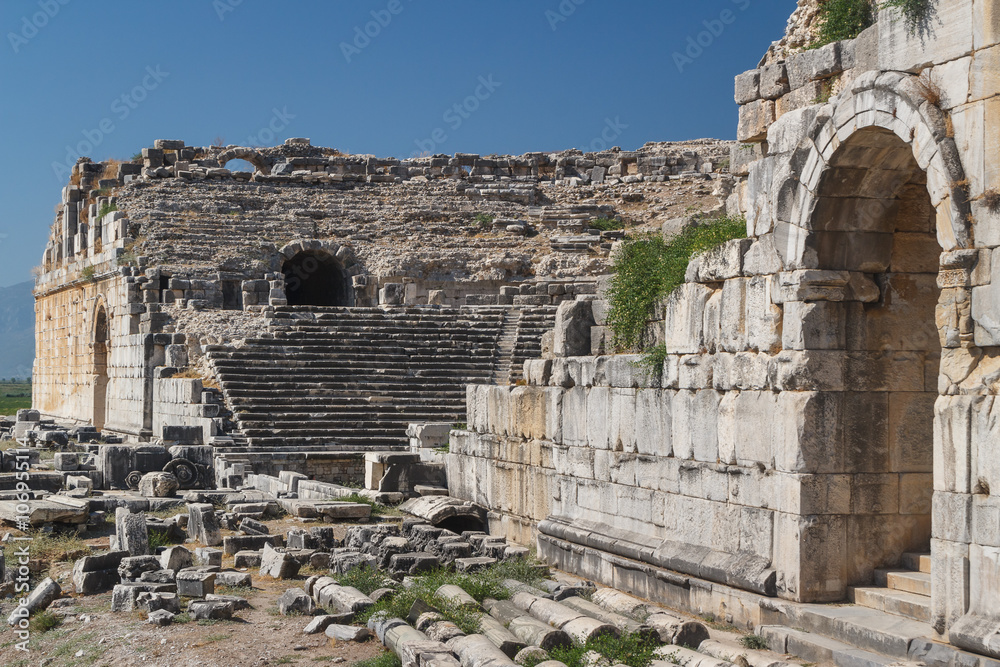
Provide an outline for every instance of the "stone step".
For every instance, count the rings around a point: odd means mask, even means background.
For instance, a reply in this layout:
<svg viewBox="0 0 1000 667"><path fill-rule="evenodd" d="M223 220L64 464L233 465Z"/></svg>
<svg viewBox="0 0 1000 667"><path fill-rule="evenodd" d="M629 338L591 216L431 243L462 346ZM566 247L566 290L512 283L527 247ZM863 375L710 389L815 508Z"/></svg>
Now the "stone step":
<svg viewBox="0 0 1000 667"><path fill-rule="evenodd" d="M931 577L929 573L917 572L901 569L875 569L875 586L883 587L898 591L929 597L931 593Z"/></svg>
<svg viewBox="0 0 1000 667"><path fill-rule="evenodd" d="M756 632L767 640L769 649L776 653L793 655L813 663L833 664L839 667L885 667L902 664L898 659L862 649L818 634L783 626L760 626Z"/></svg>
<svg viewBox="0 0 1000 667"><path fill-rule="evenodd" d="M779 614L768 614L767 624L780 623L785 626L819 635L863 649L906 659L911 641L917 639L935 638L936 634L932 626L927 623L861 605L833 605L774 602L774 608Z"/></svg>
<svg viewBox="0 0 1000 667"><path fill-rule="evenodd" d="M930 597L886 588L868 587L850 587L848 591L849 599L856 604L873 609L927 623L931 621Z"/></svg>
<svg viewBox="0 0 1000 667"><path fill-rule="evenodd" d="M929 552L925 553L909 552L911 553L904 553L902 557L902 566L908 570L930 574L931 572L931 555Z"/></svg>

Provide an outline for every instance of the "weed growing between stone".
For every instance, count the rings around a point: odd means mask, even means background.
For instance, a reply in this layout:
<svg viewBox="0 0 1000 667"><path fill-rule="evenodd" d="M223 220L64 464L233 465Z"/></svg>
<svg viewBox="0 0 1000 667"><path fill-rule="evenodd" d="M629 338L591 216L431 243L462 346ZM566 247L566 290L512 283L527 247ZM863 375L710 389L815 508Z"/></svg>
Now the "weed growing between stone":
<svg viewBox="0 0 1000 667"><path fill-rule="evenodd" d="M611 635L603 635L590 639L583 646L575 645L569 648L557 647L550 652L551 659L560 661L569 667L586 667L595 663L588 654L594 651L613 665L623 664L629 667L648 667L656 656L655 651L659 645L656 641L647 635L633 634L629 633L618 637ZM529 663L522 667L535 667Z"/></svg>
<svg viewBox="0 0 1000 667"><path fill-rule="evenodd" d="M404 589L397 590L391 598L382 598L374 606L355 617L355 623L363 625L376 613L385 612L391 617L406 618L415 601L421 600L439 611L443 617L454 623L467 634L478 633L481 612L465 608L448 599L437 596L436 592L442 585L451 584L459 586L480 603L487 599L503 600L510 598L510 592L503 583L505 579L513 579L530 584L537 583L543 576L536 563L530 560L512 560L498 563L486 569L473 573L459 573L443 569L439 569L414 577L412 585ZM352 585L367 594L385 584L376 571L354 573L365 568L356 568L351 572L338 578L341 584Z"/></svg>
<svg viewBox="0 0 1000 667"><path fill-rule="evenodd" d="M656 304L683 283L689 261L693 256L733 239L746 237L746 223L744 218L726 217L687 228L668 242L659 234L630 237L624 240L612 267L613 277L608 295L609 307L607 321L613 332L612 344L617 351L632 351L642 349L644 328L654 315Z"/></svg>
<svg viewBox="0 0 1000 667"><path fill-rule="evenodd" d="M819 8L819 30L816 41L809 46L817 48L836 41L852 39L874 23L876 18L874 5L871 0L828 0Z"/></svg>
<svg viewBox="0 0 1000 667"><path fill-rule="evenodd" d="M597 229L601 231L611 231L624 229L625 225L620 219L610 218L603 217L594 220L589 223L589 227L593 229Z"/></svg>
<svg viewBox="0 0 1000 667"><path fill-rule="evenodd" d="M742 646L748 649L757 650L765 650L769 648L767 641L763 636L752 634L746 634L740 637L739 641Z"/></svg>
<svg viewBox="0 0 1000 667"><path fill-rule="evenodd" d="M401 667L401 661L396 654L390 651L387 651L377 656L364 660L354 662L352 667Z"/></svg>

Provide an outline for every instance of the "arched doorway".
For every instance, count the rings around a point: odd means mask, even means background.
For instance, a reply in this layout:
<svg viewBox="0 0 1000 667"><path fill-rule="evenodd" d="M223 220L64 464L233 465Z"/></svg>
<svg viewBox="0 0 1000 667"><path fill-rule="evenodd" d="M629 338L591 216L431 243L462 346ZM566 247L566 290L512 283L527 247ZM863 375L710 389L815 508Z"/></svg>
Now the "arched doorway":
<svg viewBox="0 0 1000 667"><path fill-rule="evenodd" d="M817 303L826 325L835 330L834 340L827 338L815 349L843 349L845 386L842 398L841 445L837 466L850 483L850 510L846 520L845 573L847 585L873 584L876 569L898 567L904 552L930 552L934 443L934 406L937 398L941 348L935 317L940 291L937 284L941 252L936 233L936 214L928 191L927 177L914 158L912 147L892 132L879 127L867 127L846 138L831 157L820 180L805 247L821 270L850 272L846 301Z"/></svg>
<svg viewBox="0 0 1000 667"><path fill-rule="evenodd" d="M351 306L349 279L340 262L333 256L323 251L302 251L284 262L282 269L285 279L286 298L289 305L334 306Z"/></svg>
<svg viewBox="0 0 1000 667"><path fill-rule="evenodd" d="M106 419L108 375L107 371L110 342L108 314L106 310L102 304L97 309L95 317L93 349L93 424L96 429L103 429Z"/></svg>

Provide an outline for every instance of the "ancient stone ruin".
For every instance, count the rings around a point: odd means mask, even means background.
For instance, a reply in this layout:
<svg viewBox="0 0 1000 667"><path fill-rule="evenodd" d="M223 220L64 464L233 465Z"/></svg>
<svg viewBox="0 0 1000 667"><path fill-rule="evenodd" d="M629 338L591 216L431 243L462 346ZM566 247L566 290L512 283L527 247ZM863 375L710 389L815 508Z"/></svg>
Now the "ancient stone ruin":
<svg viewBox="0 0 1000 667"><path fill-rule="evenodd" d="M349 155L296 138L272 148L194 146L162 139L131 163L79 161L66 188L36 282L38 347L33 408L4 425L25 448L4 452L4 471L32 464L29 523L91 526L116 513L112 552L77 560L72 579L78 593L112 592L113 611L144 610L152 623L168 625L185 597L192 618L230 618L250 603L238 596L215 595L215 584L251 586L250 576L305 580L278 600L280 612L314 615L304 632L357 641L372 632L407 665L520 663L603 634L641 633L673 645L657 659L720 665L736 662L727 638L690 614L753 633L770 651L748 651L740 664L781 665L774 652L811 662L993 666L1000 657L1000 473L994 400L998 387L1000 198L998 159L1000 16L996 1L939 0L915 24L898 8L885 9L857 38L804 50L815 28L817 3L804 1L758 68L736 76L737 142L650 143L635 151L533 153L520 156L440 155L402 160ZM698 255L646 326L650 343L662 345L662 370L614 348L608 321L609 275L617 242L642 229L667 236L723 216L746 219L746 235ZM530 582L505 580L510 600L478 599L452 583L421 594L406 618L364 612L419 583L397 584L442 566L460 573L490 573L529 558L529 547L558 574ZM443 599L479 613L478 633L459 629ZM384 586L365 592L347 582L359 566L382 574ZM32 610L60 597L60 583L46 579L33 593ZM201 546L150 547L150 527ZM0 518L13 523L23 517L10 494L0 501ZM398 505L407 519L384 523L371 506ZM271 533L279 513L311 525ZM178 516L159 520L143 513L187 505ZM43 448L60 449L47 471L37 465ZM340 535L325 523L357 523ZM255 171L227 170L238 158Z"/></svg>

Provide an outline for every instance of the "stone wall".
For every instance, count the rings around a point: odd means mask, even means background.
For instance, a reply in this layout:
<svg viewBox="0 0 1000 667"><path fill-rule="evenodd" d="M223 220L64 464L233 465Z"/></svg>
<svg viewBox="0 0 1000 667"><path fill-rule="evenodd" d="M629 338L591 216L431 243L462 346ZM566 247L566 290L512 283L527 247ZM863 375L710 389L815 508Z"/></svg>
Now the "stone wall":
<svg viewBox="0 0 1000 667"><path fill-rule="evenodd" d="M224 450L216 454L215 465L217 476L221 474L235 463L245 463L246 473L277 478L281 472L292 472L301 474L317 482L357 485L363 483L365 474L364 452L340 451L313 451L267 452Z"/></svg>
<svg viewBox="0 0 1000 667"><path fill-rule="evenodd" d="M991 75L1000 46L996 2L932 1L924 21L912 32L896 10L880 11L878 23L854 40L796 54L736 77L740 142L731 161L734 173L745 175L726 206L746 215L748 239L731 242L691 262L686 282L664 304L667 359L662 376L640 383L607 360L559 360L531 364L528 388L472 388L468 432L453 438L449 469L460 496L481 501L494 512L494 521L522 539L536 526L540 549L559 543L687 573L718 582L729 572L765 572L738 566L745 553L769 560L778 596L805 601L843 600L848 585L869 582L873 568L896 565L906 549L931 550L933 626L963 648L997 656L996 581L1000 574L1000 546L995 529L997 436L992 418L999 350L996 246L1000 245L1000 163L985 147L996 144L998 85ZM742 576L736 587L749 591L759 579ZM543 490L540 495L521 490L524 483Z"/></svg>

